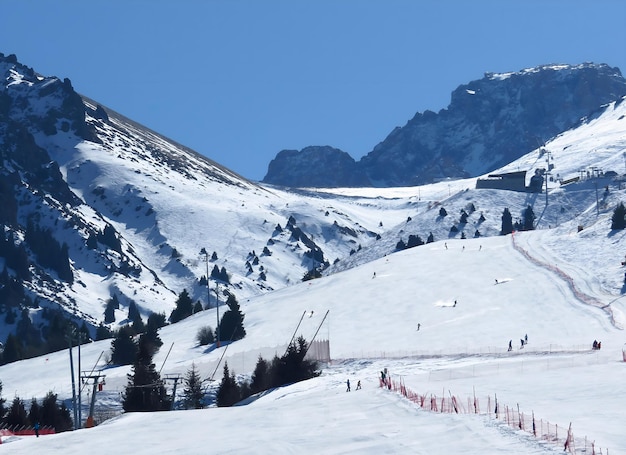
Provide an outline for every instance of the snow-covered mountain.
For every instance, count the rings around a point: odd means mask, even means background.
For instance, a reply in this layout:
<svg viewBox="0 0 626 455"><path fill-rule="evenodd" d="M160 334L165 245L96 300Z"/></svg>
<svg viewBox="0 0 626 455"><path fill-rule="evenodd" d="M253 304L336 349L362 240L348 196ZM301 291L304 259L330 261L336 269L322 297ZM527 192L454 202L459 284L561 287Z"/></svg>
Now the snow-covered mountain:
<svg viewBox="0 0 626 455"><path fill-rule="evenodd" d="M269 165L264 182L289 186L339 187L372 185L377 187L420 185L446 178L476 177L499 168L535 149L545 141L570 128L582 117L588 116L605 104L619 99L626 94L626 82L618 68L612 68L605 64L586 63L578 65L546 65L509 73L487 73L483 78L462 85L452 92L450 105L437 113L429 111L418 113L402 127L397 127L367 155L356 161L342 151L328 147L308 147L300 151L282 150Z"/></svg>
<svg viewBox="0 0 626 455"><path fill-rule="evenodd" d="M219 295L213 283L210 307L231 293L242 299L298 283L307 272L318 268L328 275L394 252L398 242L416 234L424 241L432 234L433 240L499 235L502 209L507 205L517 219L528 204L534 205L539 229L580 217L582 208L567 202L567 194L551 181L551 205L539 211L542 195L474 189L475 179L460 180L404 189L304 190L290 191L246 180L211 160L144 127L72 90L70 81L40 75L18 62L15 56L0 57L0 70L5 80L1 93L2 162L3 232L10 247L0 260L8 273L4 278L4 310L19 313L25 306L36 328L44 328L43 309L58 307L93 326L102 323L106 302L115 295L120 302L112 329L125 322L131 300L145 317L152 312L170 313L180 292L186 288L192 297L207 307L206 273L225 272L229 281L222 280ZM622 173L623 103L611 103L577 128L501 169L527 170L529 176L549 158L553 176L563 181L579 175L579 170L595 168ZM606 72L607 92L618 90L620 78L606 66L544 69L537 72L561 75L568 82L570 73L579 71ZM48 232L47 242L62 245L60 266L43 260L45 251L38 250L28 233ZM2 327L0 340L15 330L20 318ZM21 282L23 291L9 295L7 283ZM485 80L525 79L515 75L491 75ZM460 223L461 209L469 212L467 223ZM14 257L22 257L24 280ZM440 208L445 207L450 216L438 217ZM588 205L596 195L587 191ZM584 178L577 186L591 185ZM199 254L203 247L212 257ZM566 125L565 117L560 116L559 125Z"/></svg>
<svg viewBox="0 0 626 455"><path fill-rule="evenodd" d="M113 328L125 320L131 299L144 312L172 310L177 294L184 288L204 302L207 289L199 281L215 265L228 271L231 292L240 299L247 335L243 340L213 350L197 345L198 329L216 323L215 307L159 330L165 346L154 359L164 374L184 374L193 363L205 378L219 379L223 359L236 374L249 376L260 353L267 358L283 352L302 314L308 314L298 331L310 339L325 313L329 314L319 333L329 341L333 363L325 366L321 377L268 394L248 407L150 415L131 414L96 429L10 443L12 453L32 453L35 444L48 454L71 450L105 454L115 450L143 453L156 449L182 452L293 453L399 453L408 451L487 453L492 449L520 453L551 453L552 449L517 432L503 430L493 417L431 414L377 387L379 370L386 367L411 388L425 394L489 395L565 428L571 421L577 435L587 435L612 453L626 452L621 424L625 395L621 357L626 321L624 298L624 231L610 230L613 209L626 198L623 180L626 166L626 103L624 98L607 104L575 126L495 172L527 171L527 184L536 169L549 169L546 194L476 188L476 177L407 188L355 188L288 191L250 181L82 96L84 119L77 112L71 83L39 75L6 56L0 63L5 82L1 90L2 166L0 170L0 197L5 249L11 242L14 254L1 257L4 312L8 314L7 292L19 281L30 304L25 313L38 328L45 309L57 306L96 325L101 322L106 300L115 294L121 302ZM71 393L67 350L0 366L4 396L42 397L51 389L68 403ZM105 364L110 339L82 345L83 364L104 372L107 384L97 400L97 407L118 409L130 366L116 367ZM502 209L508 208L516 220L529 205L536 215L536 230L500 236ZM44 265L45 250L35 242L47 228L66 254L71 273L56 263ZM322 278L301 283L302 275L322 258L330 263ZM424 240L432 233L434 242L398 252L397 243L417 234ZM363 395L345 393L345 379L362 379ZM506 346L528 333L530 344L509 354ZM602 351L589 350L594 338L602 341ZM4 323L2 336L15 329L17 323ZM217 259L198 254L203 247ZM461 224L461 209L469 215Z"/></svg>
<svg viewBox="0 0 626 455"><path fill-rule="evenodd" d="M121 304L113 327L126 319L131 299L145 316L154 311L169 314L183 288L207 307L206 281L200 279L217 267L223 279L218 299L223 302L228 292L241 299L299 282L306 273L349 255L384 230L380 225L394 225L408 216L412 208L403 201L391 199L382 205L371 203L370 198L334 197L311 193L292 193L248 181L207 158L144 127L74 91L69 80L45 77L18 62L15 56L0 57L2 109L0 113L2 164L0 171L3 207L0 213L5 241L4 254L0 255L0 269L6 269L4 311L20 314L22 308L29 308L29 317L38 328L45 324L41 317L45 308L60 308L94 327L102 322L106 301L116 295ZM0 329L1 340L16 329L14 323ZM199 253L203 247L212 256L208 259ZM40 245L57 245L52 253ZM9 296L9 284L19 289ZM48 256L59 258L57 262L41 259ZM212 295L211 307L215 305L216 295Z"/></svg>

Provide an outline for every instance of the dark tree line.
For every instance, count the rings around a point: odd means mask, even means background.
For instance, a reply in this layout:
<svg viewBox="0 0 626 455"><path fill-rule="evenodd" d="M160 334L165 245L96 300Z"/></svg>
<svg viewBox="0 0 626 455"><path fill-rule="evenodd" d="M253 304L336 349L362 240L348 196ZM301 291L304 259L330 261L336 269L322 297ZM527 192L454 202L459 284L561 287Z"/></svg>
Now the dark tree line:
<svg viewBox="0 0 626 455"><path fill-rule="evenodd" d="M16 323L15 333L9 332L4 343L4 348L0 356L0 365L37 356L67 348L69 346L66 336L70 332L81 334L82 344L91 340L90 331L85 322L79 327L77 323L66 318L62 311L45 307L41 312L42 318L48 321L47 325L40 329L33 324L30 318L29 310L25 308L21 310L20 316L13 321L6 319L11 315L13 310L8 311L5 318L5 322ZM77 336L74 340L74 346L79 341Z"/></svg>
<svg viewBox="0 0 626 455"><path fill-rule="evenodd" d="M57 433L73 429L73 422L69 411L64 403L59 404L56 394L50 391L43 399L41 405L34 397L31 401L29 411L26 410L26 406L23 400L16 396L7 408L6 401L2 396L2 384L0 380L0 427L4 428L27 427L33 427L36 423L43 427L53 427Z"/></svg>
<svg viewBox="0 0 626 455"><path fill-rule="evenodd" d="M73 283L73 273L70 266L69 261L68 247L66 243L61 244L53 237L51 229L42 229L35 225L33 221L28 220L25 236L25 240L28 245L36 256L41 266L49 268L55 271L60 279L71 284Z"/></svg>
<svg viewBox="0 0 626 455"><path fill-rule="evenodd" d="M511 233L515 230L522 231L535 230L535 225L536 217L532 208L529 204L522 212L522 219L513 223L513 219L509 208L504 208L502 216L501 235L506 235Z"/></svg>
<svg viewBox="0 0 626 455"><path fill-rule="evenodd" d="M273 388L301 381L319 376L318 365L317 361L304 359L309 345L303 337L299 337L295 342L290 344L285 354L281 357L275 356L271 362L259 357L250 382L245 381L240 384L235 380L235 375L231 373L226 362L224 369L224 374L217 393L217 405L221 407L231 406L244 399L254 394Z"/></svg>

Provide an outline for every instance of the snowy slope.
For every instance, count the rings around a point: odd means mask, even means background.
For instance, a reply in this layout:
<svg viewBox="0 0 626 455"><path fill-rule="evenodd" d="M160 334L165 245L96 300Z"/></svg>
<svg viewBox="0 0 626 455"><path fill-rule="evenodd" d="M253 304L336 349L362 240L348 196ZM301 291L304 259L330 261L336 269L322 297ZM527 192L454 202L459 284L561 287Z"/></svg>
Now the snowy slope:
<svg viewBox="0 0 626 455"><path fill-rule="evenodd" d="M563 134L500 171L529 170L554 165L549 195L475 189L475 179L451 181L416 188L329 190L291 192L246 181L166 140L153 148L144 140L150 132L112 114L110 123L89 119L100 134L112 136L104 145L68 137L47 146L73 190L87 203L75 212L95 224L113 223L123 235L124 246L145 271L137 278L105 274L86 251L73 256L78 280L69 292L82 311L98 319L112 290L136 299L144 311L169 311L180 289L189 286L195 298L204 299L207 291L196 282L206 272L200 248L218 252L215 265L227 267L244 315L247 338L215 350L197 346L195 335L200 327L216 325L215 307L159 331L164 344L155 361L164 374L184 374L194 362L213 392L223 370L219 360L223 353L231 370L243 376L251 374L259 354L267 358L283 352L302 314L307 313L299 332L310 339L327 312L319 337L330 339L332 362L319 378L275 391L247 407L125 416L97 428L43 438L5 441L11 453L46 453L89 452L170 453L260 453L407 453L548 453L555 450L485 417L430 414L376 385L379 372L385 367L415 390L425 393L493 396L564 427L571 422L577 435L587 435L612 453L626 453L622 414L626 403L622 350L626 337L626 303L623 298L625 234L609 230L614 205L626 199L623 183L605 175L609 170L622 174L626 149L626 103L614 103L575 129ZM42 397L51 389L66 401L71 397L68 351L0 366L4 397ZM82 370L101 369L108 383L96 402L98 407L118 409L129 368L105 366L110 340L82 346ZM308 265L302 258L304 246L274 229L278 223L284 228L290 215L322 247L329 262L340 259L323 278L303 283L299 280ZM537 230L499 237L502 210L507 206L516 218L530 204L537 216ZM416 233L424 240L431 231L436 242L396 253L396 242ZM244 264L254 248L269 278L259 281L260 265L249 275ZM477 208L457 234L449 231L469 203ZM363 381L361 395L344 393L347 379ZM590 351L592 340L602 340L602 351ZM529 335L529 345L517 350L522 336ZM437 216L442 205L449 212L446 218ZM272 256L262 256L263 246L269 246ZM576 176L583 177L579 182L560 184ZM510 339L516 350L506 351ZM120 309L118 323L127 315Z"/></svg>
<svg viewBox="0 0 626 455"><path fill-rule="evenodd" d="M163 431L157 438L162 449L199 453L199 447L215 447L216 453L232 448L237 453L253 453L258 446L281 453L302 453L331 446L329 453L401 451L401 447L442 447L447 451L464 446L471 453L484 453L485 447L505 447L517 453L542 453L546 450L513 433L492 428L495 423L469 416L433 416L377 389L378 372L385 367L421 393L448 391L470 396L473 388L482 396L498 394L499 399L563 426L571 421L577 434L586 434L614 453L626 453L626 445L619 426L625 388L622 376L621 348L626 338L605 310L584 303L575 297L568 283L515 249L512 237L443 241L400 252L333 276L301 284L243 301L247 337L229 346L224 359L237 374L250 374L260 351L265 358L282 352L304 310L313 317L305 318L300 332L310 339L326 310L331 310L319 334L330 339L333 362L318 379L276 391L249 407L172 413L159 416L128 415L112 425L36 441L55 454L55 447L97 450L99 437L106 437L116 445L142 454L151 445L156 429L169 425L183 427L192 434L215 426L207 435L187 438ZM194 341L198 327L214 324L215 311L209 310L160 331L164 345L154 362L162 366L170 346L171 352L161 373L184 373L194 362L205 378L212 376L224 348L208 352ZM39 397L51 388L62 398L71 396L67 352L0 367L5 393ZM99 405L110 405L124 388L128 367L104 369L107 384ZM593 292L593 275L580 269L569 277L622 315L626 308L620 298ZM534 248L532 239L541 239L543 231L515 234L515 244L523 244L532 258L545 254L542 248ZM105 340L82 348L83 367L92 366L108 344ZM345 397L345 379L363 380L365 398ZM588 258L610 254L615 246L603 238L584 253ZM299 422L308 429L306 444L287 422ZM25 454L34 442L25 439L10 445ZM458 438L445 438L446 428L461 426ZM257 427L241 446L236 434ZM527 334L530 342L523 351L518 349L518 339ZM590 351L594 338L602 341L602 351ZM274 415L259 428L259 415ZM330 422L345 422L338 430L329 430ZM507 353L508 339L514 340L515 352ZM397 436L387 441L385 435L391 432ZM43 385L39 378L44 374L48 379ZM308 426L298 416L307 415ZM385 425L378 421L384 415Z"/></svg>

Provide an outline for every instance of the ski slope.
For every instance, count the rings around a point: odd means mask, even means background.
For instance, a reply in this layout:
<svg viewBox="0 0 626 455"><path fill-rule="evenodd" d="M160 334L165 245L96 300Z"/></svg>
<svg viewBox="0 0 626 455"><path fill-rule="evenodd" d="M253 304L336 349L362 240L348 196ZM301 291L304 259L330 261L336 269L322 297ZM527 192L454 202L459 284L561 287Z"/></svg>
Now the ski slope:
<svg viewBox="0 0 626 455"><path fill-rule="evenodd" d="M492 396L563 427L571 423L577 437L585 435L612 453L626 453L621 417L626 401L622 350L626 337L605 310L579 302L566 282L522 254L515 248L511 236L441 241L389 255L360 267L241 302L248 337L229 346L225 356L231 371L244 376L253 370L259 351L267 358L283 350L304 311L312 316L304 318L299 333L310 339L327 310L330 314L320 331L320 337L330 339L332 361L320 377L271 392L250 405L227 409L211 408L198 411L124 415L97 428L38 438L25 437L10 443L11 454L76 452L107 453L116 450L131 453L161 452L209 453L401 453L464 452L471 453L547 453L560 448L545 445L484 416L437 414L425 411L390 391L378 388L379 372L384 368L418 393ZM164 345L155 359L163 374L184 373L194 362L204 377L212 376L225 347L208 352L194 341L198 327L215 324L215 310L208 310L160 330ZM38 397L53 389L63 399L71 396L67 351L0 367L5 396ZM124 389L128 367L104 369L107 385L98 398L99 406L112 405ZM515 234L516 240L533 254L548 254L531 240L548 235L549 230ZM83 368L93 365L110 343L103 341L82 347ZM594 291L594 275L578 269L575 279L587 291ZM345 379L363 382L363 390L345 393ZM615 245L596 242L594 254L610 254ZM624 302L613 297L612 307L623 314ZM601 351L590 350L593 339L602 340ZM528 334L529 345L519 350L519 339ZM514 352L507 352L508 341L513 339ZM214 378L215 386L221 375L220 365ZM598 293L592 297L606 300L609 296Z"/></svg>

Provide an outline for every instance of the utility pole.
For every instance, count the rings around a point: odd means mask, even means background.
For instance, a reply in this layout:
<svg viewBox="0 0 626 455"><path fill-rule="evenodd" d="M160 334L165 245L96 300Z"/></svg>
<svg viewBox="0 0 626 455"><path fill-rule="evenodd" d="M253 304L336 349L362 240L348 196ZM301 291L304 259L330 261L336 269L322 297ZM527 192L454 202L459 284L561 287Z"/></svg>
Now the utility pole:
<svg viewBox="0 0 626 455"><path fill-rule="evenodd" d="M548 205L548 183L549 173L551 169L550 166L550 153L547 149L546 151L547 157L547 169L545 174L546 184L546 208Z"/></svg>
<svg viewBox="0 0 626 455"><path fill-rule="evenodd" d="M75 381L75 377L73 364L72 347L72 338L75 333L75 329L73 327L69 329L67 336L66 334L66 339L68 340L69 346L70 367L71 371L72 394L72 398L74 421L74 430L78 429L77 425L78 425L77 405L76 400Z"/></svg>
<svg viewBox="0 0 626 455"><path fill-rule="evenodd" d="M217 343L216 345L219 349L220 345L220 329L219 325L220 321L219 314L219 284L217 280L216 281L216 304L217 324L216 332L217 336Z"/></svg>
<svg viewBox="0 0 626 455"><path fill-rule="evenodd" d="M81 379L81 383L78 389L78 428L82 428L82 377ZM78 371L80 376L81 368L81 345L84 339L84 332L78 332Z"/></svg>

